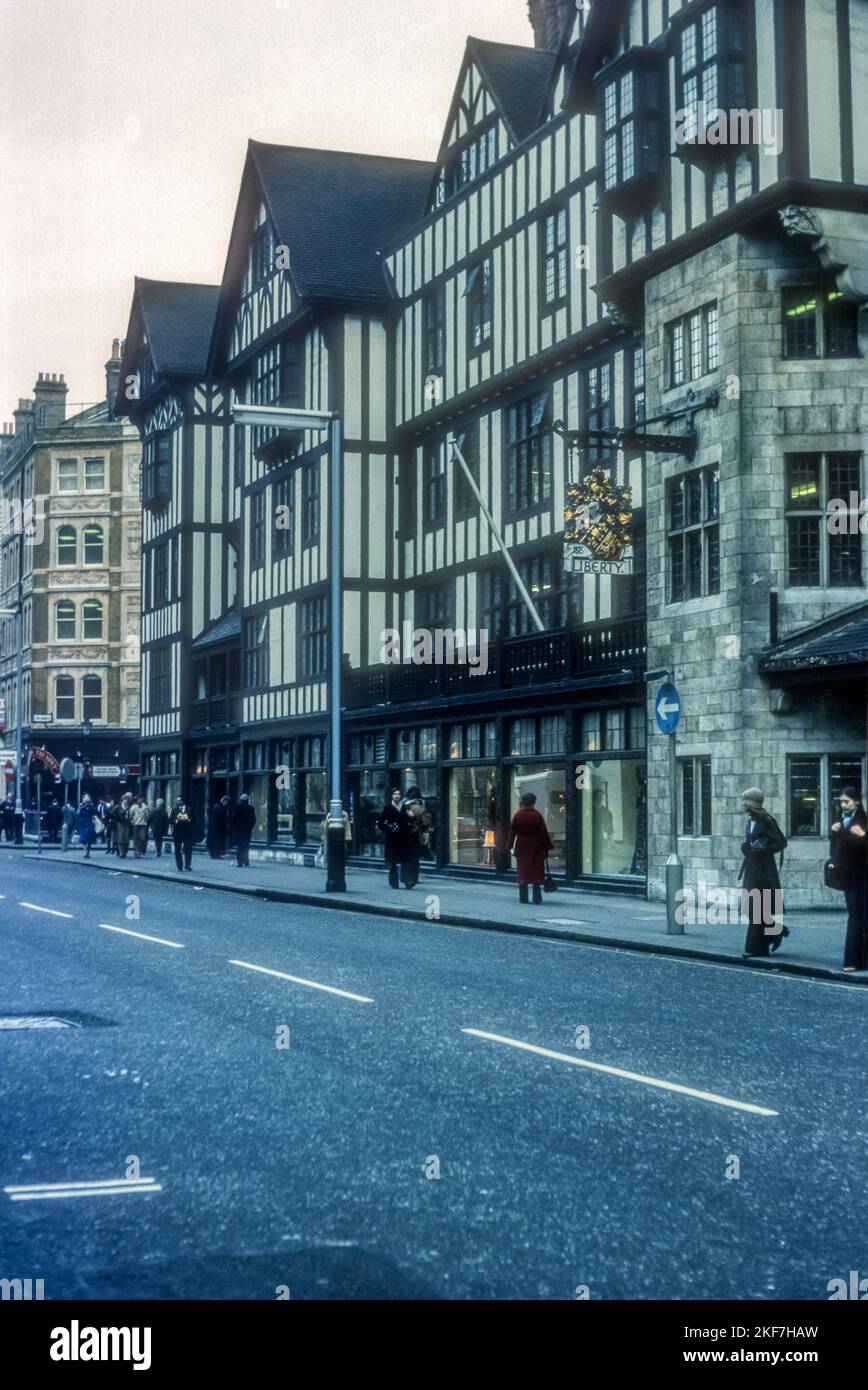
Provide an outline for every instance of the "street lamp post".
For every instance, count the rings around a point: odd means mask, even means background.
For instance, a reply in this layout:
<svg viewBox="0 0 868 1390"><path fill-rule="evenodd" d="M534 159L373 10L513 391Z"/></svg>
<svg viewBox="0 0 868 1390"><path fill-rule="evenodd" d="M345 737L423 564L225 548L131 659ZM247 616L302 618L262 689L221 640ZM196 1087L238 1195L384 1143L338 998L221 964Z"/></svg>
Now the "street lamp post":
<svg viewBox="0 0 868 1390"><path fill-rule="evenodd" d="M330 730L329 780L330 794L326 836L327 892L346 892L346 848L341 785L341 724L343 632L342 615L342 527L343 523L342 450L342 423L337 413L269 406L237 405L231 410L235 422L247 427L258 426L287 430L327 429L329 446L329 614L330 636L329 652Z"/></svg>
<svg viewBox="0 0 868 1390"><path fill-rule="evenodd" d="M15 708L16 730L16 755L15 784L16 788L15 809L15 829L16 843L23 843L23 810L21 788L23 746L22 727L23 705L22 696L23 648L22 606L20 601L16 609L6 608L0 609L0 616L16 618L16 695Z"/></svg>

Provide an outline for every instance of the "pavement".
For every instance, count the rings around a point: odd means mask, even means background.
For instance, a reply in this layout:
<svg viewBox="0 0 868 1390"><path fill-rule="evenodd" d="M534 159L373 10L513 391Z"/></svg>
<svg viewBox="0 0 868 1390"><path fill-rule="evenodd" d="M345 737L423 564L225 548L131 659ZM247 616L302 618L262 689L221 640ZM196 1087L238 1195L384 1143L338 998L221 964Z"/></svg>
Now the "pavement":
<svg viewBox="0 0 868 1390"><path fill-rule="evenodd" d="M561 886L538 906L519 904L515 884L496 880L482 882L424 871L415 890L391 890L384 870L350 865L347 871L348 892L326 895L324 870L266 860L253 860L249 869L239 869L231 856L215 861L203 850L194 852L192 873L178 874L171 849L159 860L150 844L147 858L121 860L97 847L86 862L78 845L66 852L44 848L37 857L47 863L61 859L90 869L153 876L180 881L187 887L212 887L286 903L370 913L411 921L422 920L634 950L738 964L743 968L847 981L855 986L868 986L868 973L844 973L842 968L846 913L819 909L799 909L784 912L790 935L768 959L743 959L746 926L740 922L686 924L683 935L667 935L665 904L624 894Z"/></svg>
<svg viewBox="0 0 868 1390"><path fill-rule="evenodd" d="M330 910L225 893L218 882L198 886L193 874L167 881L142 866L85 871L76 863L5 850L0 861L0 1277L45 1279L45 1299L655 1299L828 1300L829 1281L868 1267L864 1203L864 995L852 985L544 938L394 918L330 903Z"/></svg>

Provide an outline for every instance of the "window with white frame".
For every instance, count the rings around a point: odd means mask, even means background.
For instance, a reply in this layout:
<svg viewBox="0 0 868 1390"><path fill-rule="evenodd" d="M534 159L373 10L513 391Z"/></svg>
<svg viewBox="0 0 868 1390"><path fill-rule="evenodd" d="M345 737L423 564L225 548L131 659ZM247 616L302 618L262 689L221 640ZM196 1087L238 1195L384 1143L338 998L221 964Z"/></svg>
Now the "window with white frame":
<svg viewBox="0 0 868 1390"><path fill-rule="evenodd" d="M71 600L61 600L56 604L55 615L55 636L57 641L65 641L76 640L76 604Z"/></svg>
<svg viewBox="0 0 868 1390"><path fill-rule="evenodd" d="M94 722L101 721L103 717L103 687L102 678L97 675L85 675L82 679L82 720Z"/></svg>
<svg viewBox="0 0 868 1390"><path fill-rule="evenodd" d="M77 493L79 488L78 471L78 458L59 458L57 462L57 492L62 493Z"/></svg>
<svg viewBox="0 0 868 1390"><path fill-rule="evenodd" d="M84 459L84 492L100 492L105 490L106 482L106 461L104 457L90 457Z"/></svg>
<svg viewBox="0 0 868 1390"><path fill-rule="evenodd" d="M72 676L60 675L55 678L55 717L57 721L73 721L75 717L75 681Z"/></svg>

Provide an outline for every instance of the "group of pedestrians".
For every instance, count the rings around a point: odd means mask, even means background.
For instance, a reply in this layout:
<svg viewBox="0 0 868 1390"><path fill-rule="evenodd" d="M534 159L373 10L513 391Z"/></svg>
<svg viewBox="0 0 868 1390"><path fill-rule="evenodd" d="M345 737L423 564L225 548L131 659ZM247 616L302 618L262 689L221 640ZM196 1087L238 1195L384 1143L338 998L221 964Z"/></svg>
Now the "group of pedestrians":
<svg viewBox="0 0 868 1390"><path fill-rule="evenodd" d="M746 957L766 956L778 950L791 931L783 922L783 903L780 874L787 839L774 817L766 810L762 790L753 786L742 793L742 805L746 818L745 838L741 846L743 859L740 875L748 924L744 953ZM868 821L858 788L847 786L838 797L841 814L831 827L829 854L823 873L827 886L844 894L847 916L843 969L847 973L868 970Z"/></svg>
<svg viewBox="0 0 868 1390"><path fill-rule="evenodd" d="M257 819L256 811L248 795L243 793L233 809L229 796L225 795L213 804L209 812L206 839L206 846L211 859L221 859L226 852L231 838L235 845L237 866L249 867L250 844Z"/></svg>

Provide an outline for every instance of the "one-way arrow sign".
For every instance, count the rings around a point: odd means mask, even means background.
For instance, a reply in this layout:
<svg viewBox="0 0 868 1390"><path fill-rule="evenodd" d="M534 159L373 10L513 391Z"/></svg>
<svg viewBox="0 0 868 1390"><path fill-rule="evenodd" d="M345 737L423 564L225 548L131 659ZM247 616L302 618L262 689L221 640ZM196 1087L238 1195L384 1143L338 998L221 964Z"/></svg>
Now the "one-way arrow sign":
<svg viewBox="0 0 868 1390"><path fill-rule="evenodd" d="M660 687L657 693L655 701L655 714L657 726L662 733L669 735L674 734L679 722L682 708L680 694L674 685L667 683Z"/></svg>

